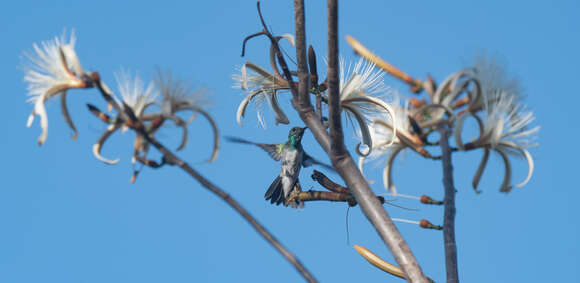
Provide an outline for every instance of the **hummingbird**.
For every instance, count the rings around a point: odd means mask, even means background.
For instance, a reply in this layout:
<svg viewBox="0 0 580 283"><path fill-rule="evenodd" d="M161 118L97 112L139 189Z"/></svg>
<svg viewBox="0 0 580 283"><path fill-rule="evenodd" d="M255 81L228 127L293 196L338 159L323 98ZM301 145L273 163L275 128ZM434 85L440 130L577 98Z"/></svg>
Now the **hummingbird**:
<svg viewBox="0 0 580 283"><path fill-rule="evenodd" d="M301 143L302 137L307 127L293 127L289 132L288 139L285 143L277 144L268 144L256 143L239 138L233 137L227 137L228 140L239 143L255 145L267 152L274 160L281 161L281 171L269 187L264 196L265 200L269 200L273 204L279 205L282 203L286 206L290 206L293 208L304 208L304 203L295 199L288 203L288 198L295 187L299 183L298 179L301 167L307 167L316 164L327 168L333 170L330 166L316 160L306 153L303 148Z"/></svg>

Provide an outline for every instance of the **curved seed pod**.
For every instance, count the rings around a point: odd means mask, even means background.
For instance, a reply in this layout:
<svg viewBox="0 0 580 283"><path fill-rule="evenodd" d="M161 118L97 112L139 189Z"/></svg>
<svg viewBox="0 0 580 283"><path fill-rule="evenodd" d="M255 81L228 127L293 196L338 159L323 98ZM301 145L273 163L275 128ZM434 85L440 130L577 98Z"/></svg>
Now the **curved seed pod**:
<svg viewBox="0 0 580 283"><path fill-rule="evenodd" d="M270 60L271 66L274 72L277 76L281 78L283 77L280 73L277 66L276 49L273 44L271 44L270 49ZM282 34L284 35L273 37L278 41L283 38L287 40L294 48L295 44L293 35L286 33L288 34Z"/></svg>
<svg viewBox="0 0 580 283"><path fill-rule="evenodd" d="M460 150L465 150L464 144L462 140L462 133L464 125L465 120L469 114L470 112L466 112L460 115L459 115L455 122L455 126L453 131L455 142L457 146Z"/></svg>
<svg viewBox="0 0 580 283"><path fill-rule="evenodd" d="M523 153L527 161L528 165L528 173L526 178L522 183L516 184L516 187L521 187L527 184L531 178L534 170L534 164L533 159L531 155L527 150L520 148L519 150Z"/></svg>
<svg viewBox="0 0 580 283"><path fill-rule="evenodd" d="M214 134L214 141L213 146L212 153L209 159L208 158L208 162L214 162L217 157L219 152L220 146L219 131L216 123L209 113L204 110L201 108L191 105L186 109L199 113L207 119L211 126Z"/></svg>
<svg viewBox="0 0 580 283"><path fill-rule="evenodd" d="M386 166L383 171L383 183L387 191L391 189L393 196L397 196L397 191L392 179L392 170L395 158L405 147L403 146L397 146L392 152L388 158Z"/></svg>
<svg viewBox="0 0 580 283"><path fill-rule="evenodd" d="M514 188L510 185L511 181L511 176L512 172L511 168L511 164L508 157L506 153L502 151L497 150L495 151L499 153L503 160L505 165L505 173L504 178L502 184L500 188L500 192L510 193L509 192Z"/></svg>
<svg viewBox="0 0 580 283"><path fill-rule="evenodd" d="M238 107L236 115L236 119L237 123L241 126L243 126L242 122L242 118L245 116L246 109L248 105L254 97L255 97L261 93L261 90L256 90L251 93L244 98Z"/></svg>
<svg viewBox="0 0 580 283"><path fill-rule="evenodd" d="M515 185L517 186L515 187L521 187L528 183L532 176L534 169L534 163L533 159L531 155L527 150L522 148L511 142L502 142L498 145L502 146L506 146L515 149L520 152L524 157L526 160L528 164L528 172L527 176L523 182Z"/></svg>
<svg viewBox="0 0 580 283"><path fill-rule="evenodd" d="M76 140L78 137L78 133L76 128L70 116L66 102L66 97L67 93L66 90L61 93L61 111L64 118L66 122L73 132L72 140Z"/></svg>
<svg viewBox="0 0 580 283"><path fill-rule="evenodd" d="M469 78L463 81L461 85L453 90L450 94L445 97L441 103L446 106L448 106L459 97L460 94L465 91L468 96L471 103L476 102L479 98L481 94L481 86L479 80L471 75L470 73L463 74ZM475 93L468 91L467 88L470 83L473 83L475 86Z"/></svg>
<svg viewBox="0 0 580 283"><path fill-rule="evenodd" d="M101 161L107 164L113 165L119 162L119 158L118 158L114 160L110 160L101 156L100 152L101 152L102 147L107 140L114 132L120 128L120 124L114 124L109 126L105 132L100 136L97 142L93 146L93 153L96 158Z"/></svg>
<svg viewBox="0 0 580 283"><path fill-rule="evenodd" d="M488 159L489 159L490 151L488 148L483 148L484 153L481 160L477 170L473 177L472 184L474 190L478 193L482 192L481 191L477 189L483 173L486 167Z"/></svg>
<svg viewBox="0 0 580 283"><path fill-rule="evenodd" d="M243 64L240 70L241 74L241 89L245 91L246 91L248 86L247 85L247 70L246 64L249 62L247 62Z"/></svg>
<svg viewBox="0 0 580 283"><path fill-rule="evenodd" d="M364 177L368 184L370 185L374 184L374 180L367 179L364 173L364 164L366 157L364 156L359 156L358 162L357 163L359 170Z"/></svg>
<svg viewBox="0 0 580 283"><path fill-rule="evenodd" d="M357 97L348 98L341 101L341 107L345 107L348 103L359 102L371 104L383 109L388 113L392 121L392 126L397 124L395 113L391 106L379 99L371 96L355 96ZM392 128L393 134L390 143L386 145L388 146L392 145L395 141L395 137L397 136L397 130L396 126ZM372 148L371 144L366 144L371 148Z"/></svg>
<svg viewBox="0 0 580 283"><path fill-rule="evenodd" d="M463 130L465 119L470 115L475 118L478 124L479 128L480 136L475 140L477 141L482 139L483 137L484 131L484 127L483 122L480 117L476 114L468 111L458 116L455 122L455 127L453 133L456 144L460 150L465 150L464 143L463 143L461 135Z"/></svg>
<svg viewBox="0 0 580 283"><path fill-rule="evenodd" d="M30 127L34 121L36 115L40 116L41 135L38 139L38 144L41 146L46 140L48 133L48 119L44 103L49 99L54 96L72 87L68 85L64 84L60 84L53 87L48 90L43 97L39 99L35 102L33 110L29 116L27 122L27 127Z"/></svg>
<svg viewBox="0 0 580 283"><path fill-rule="evenodd" d="M271 93L268 93L269 101L271 107L274 112L275 115L276 125L281 124L289 124L290 122L289 120L279 105L277 97L275 92Z"/></svg>
<svg viewBox="0 0 580 283"><path fill-rule="evenodd" d="M41 134L39 138L38 139L38 144L41 145L45 142L48 134L48 120L46 110L43 103L40 101L36 103L33 111L29 117L27 126L30 127L30 126L34 119L34 115L39 115L40 117Z"/></svg>
<svg viewBox="0 0 580 283"><path fill-rule="evenodd" d="M357 163L359 170L364 177L364 162L366 158L363 156L359 156L358 162Z"/></svg>
<svg viewBox="0 0 580 283"><path fill-rule="evenodd" d="M472 109L472 105L473 106L481 100L482 100L482 89L481 84L479 80L475 78L472 78L471 80L475 85L475 93L471 92L472 91L467 92L469 99L469 104L468 109Z"/></svg>
<svg viewBox="0 0 580 283"><path fill-rule="evenodd" d="M442 99L443 92L446 91L449 86L453 86L456 81L461 77L468 73L467 72L466 70L461 70L457 72L452 74L445 79L439 86L434 94L432 99L434 103L440 103Z"/></svg>
<svg viewBox="0 0 580 283"><path fill-rule="evenodd" d="M359 125L363 142L363 143L370 148L366 154L361 152L360 149L361 143L357 144L356 149L357 153L361 156L368 156L372 151L372 137L365 119L361 113L355 108L347 104L342 106L344 109L352 114Z"/></svg>
<svg viewBox="0 0 580 283"><path fill-rule="evenodd" d="M173 115L167 115L165 117L171 120L175 123L175 125L182 128L182 139L180 144L176 150L179 151L183 149L187 145L188 139L188 134L187 123L183 121L180 117Z"/></svg>

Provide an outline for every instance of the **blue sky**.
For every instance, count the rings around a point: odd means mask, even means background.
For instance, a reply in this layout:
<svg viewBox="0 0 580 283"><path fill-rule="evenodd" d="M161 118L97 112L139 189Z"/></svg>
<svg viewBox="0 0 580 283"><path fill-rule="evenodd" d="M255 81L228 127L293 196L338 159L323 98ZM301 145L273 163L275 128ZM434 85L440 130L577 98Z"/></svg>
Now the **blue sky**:
<svg viewBox="0 0 580 283"><path fill-rule="evenodd" d="M302 280L295 270L226 205L176 168L145 169L135 184L130 185L132 133L114 136L102 151L106 156L122 158L117 166L104 165L92 156L91 147L105 127L86 110L86 102L104 106L96 90L70 91L69 106L80 135L75 142L60 115L58 102L49 102L50 133L45 146L35 144L40 131L37 123L30 128L24 127L32 106L26 102L26 87L22 79L23 52L32 49L32 44L58 36L65 30L75 29L78 40L76 49L86 70L98 71L109 85L115 85L113 73L123 68L137 72L148 80L158 67L211 92L214 106L210 110L224 134L270 143L283 142L290 126L275 127L270 116L266 132L260 128L253 112L248 113L243 129L235 123L235 110L244 95L232 87L231 74L247 60L266 65L267 40L252 39L245 58L239 57L244 36L261 30L253 1L126 2L110 1L13 1L0 8L0 33L3 39L0 55L0 73L5 90L2 117L4 128L0 149L3 160L0 172L0 282L211 282L268 281L293 282ZM575 89L580 61L579 6L576 1L536 2L524 1L446 2L342 1L339 14L340 51L347 60L358 60L344 39L347 34L355 36L376 53L416 77L424 78L428 72L438 81L465 66L481 49L497 57L521 82L527 96L526 105L535 112L540 146L531 150L537 164L531 183L506 195L498 192L504 167L498 156L493 156L481 182L482 195L475 195L470 186L481 152L453 154L457 195L457 236L460 279L465 282L579 282L580 227L576 202L580 197L576 180L578 154L572 141L579 137L574 122L580 97ZM310 203L301 211L272 206L263 200L263 193L279 171L279 165L258 149L224 142L220 156L214 164L202 163L208 157L211 140L207 123L200 119L190 127L190 146L179 154L239 201L295 253L321 282L387 281L401 282L368 265L351 247L359 243L392 262L391 255L357 207L350 210L350 245L346 244L345 204ZM399 192L414 195L426 194L441 199L443 194L440 164L408 153L395 164L395 180ZM444 282L442 233L402 223L400 229L427 275L439 282ZM322 1L307 1L307 41L316 49L321 67L326 48L326 4ZM264 18L275 33L294 33L292 1L263 1ZM409 211L387 205L390 216L416 220L425 218L436 224L442 223L442 208L422 206L413 201L399 201L401 205L421 210ZM310 133L305 134L305 149L318 159L328 161ZM178 128L166 128L158 136L172 147L177 145ZM369 177L379 182L372 189L383 194L379 165L369 168ZM524 178L527 170L523 160L514 161L514 182ZM281 102L293 124L302 125L285 96ZM314 189L309 168L302 171L302 186ZM385 82L406 95L408 88L387 76ZM350 128L346 140L354 144Z"/></svg>

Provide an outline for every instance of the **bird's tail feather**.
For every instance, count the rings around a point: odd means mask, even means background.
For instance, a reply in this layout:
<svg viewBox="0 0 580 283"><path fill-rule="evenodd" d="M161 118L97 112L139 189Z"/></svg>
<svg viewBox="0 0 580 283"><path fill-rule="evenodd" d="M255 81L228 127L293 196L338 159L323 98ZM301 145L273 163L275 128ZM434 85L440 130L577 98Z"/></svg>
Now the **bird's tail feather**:
<svg viewBox="0 0 580 283"><path fill-rule="evenodd" d="M281 177L279 175L272 183L266 192L264 196L266 200L270 200L271 203L274 204L278 205L284 202L285 198L284 193L282 187Z"/></svg>

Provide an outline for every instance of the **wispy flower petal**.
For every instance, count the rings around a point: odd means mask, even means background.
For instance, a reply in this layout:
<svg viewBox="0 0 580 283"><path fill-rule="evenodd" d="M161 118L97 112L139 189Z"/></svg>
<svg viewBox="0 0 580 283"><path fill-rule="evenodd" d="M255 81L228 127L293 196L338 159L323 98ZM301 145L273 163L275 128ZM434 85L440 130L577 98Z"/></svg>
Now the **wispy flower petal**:
<svg viewBox="0 0 580 283"><path fill-rule="evenodd" d="M234 88L239 88L248 93L239 106L236 115L236 119L239 125L242 126L242 119L245 115L246 109L249 103L254 101L258 105L257 116L261 126L265 128L262 117L260 107L265 102L267 103L275 114L276 124L289 124L289 120L279 105L277 95L281 91L287 91L289 88L286 81L278 76L272 74L260 67L250 62L246 62L240 70L241 74L232 76L233 80L235 81ZM255 73L248 75L247 69L251 70Z"/></svg>
<svg viewBox="0 0 580 283"><path fill-rule="evenodd" d="M536 133L539 131L539 125L530 129L530 125L534 120L534 116L532 112L516 102L517 98L515 95L505 92L496 92L493 99L484 100L483 104L485 115L483 123L477 115L470 112L465 113L459 116L456 123L454 136L457 144L460 149L484 148L486 151L490 149L499 153L505 165L505 176L501 186L500 191L505 192L510 192L512 188L511 183L511 165L508 155L512 155L525 158L528 164L528 173L526 179L521 183L516 185L518 188L524 185L530 180L533 173L534 165L533 158L527 149L538 145L534 142ZM480 126L480 137L471 143L463 144L461 137L464 120L469 115L473 115ZM486 152L474 177L473 185L476 189L487 161L487 152Z"/></svg>
<svg viewBox="0 0 580 283"><path fill-rule="evenodd" d="M52 97L72 88L83 88L87 86L86 82L83 80L84 72L74 48L76 40L73 32L67 41L65 32L60 37L56 37L52 40L42 42L40 46L36 44L33 45L34 52L24 54L28 61L24 65L25 75L24 80L28 85L28 93L29 97L28 101L34 104L34 108L27 121L27 126L30 127L33 122L36 115L40 116L42 133L38 141L41 146L47 138L48 130L48 119L44 103ZM76 136L76 130L69 115L65 104L61 105L65 118ZM65 103L64 99L61 103Z"/></svg>
<svg viewBox="0 0 580 283"><path fill-rule="evenodd" d="M179 126L183 128L183 133L181 145L177 148L180 150L186 146L187 142L187 125L192 121L196 114L200 114L206 118L212 128L214 135L214 140L212 152L209 162L213 162L218 156L220 146L219 131L216 123L209 113L203 109L210 103L205 90L192 91L190 87L185 82L172 79L168 73L164 76L160 74L157 83L159 85L163 98L162 106L163 114L166 118L173 120ZM185 122L175 114L181 111L187 111L193 112L192 117Z"/></svg>
<svg viewBox="0 0 580 283"><path fill-rule="evenodd" d="M121 95L123 102L129 107L137 117L141 117L148 106L154 103L155 100L158 95L158 92L155 88L153 82L151 82L146 86L139 76L137 74L133 77L125 71L120 72L115 74L117 81L119 92Z"/></svg>
<svg viewBox="0 0 580 283"><path fill-rule="evenodd" d="M396 123L397 118L392 107L383 100L384 96L391 93L391 89L383 83L384 71L375 68L375 64L368 62L361 58L354 66L347 66L343 59L340 62L340 100L341 106L345 111L347 117L355 118L359 126L363 144L370 149L366 154L370 153L373 147L370 135L369 125L375 115L382 112L388 115ZM360 155L366 155L359 150L357 150ZM394 136L390 143L394 143ZM398 129L395 126L394 131Z"/></svg>

